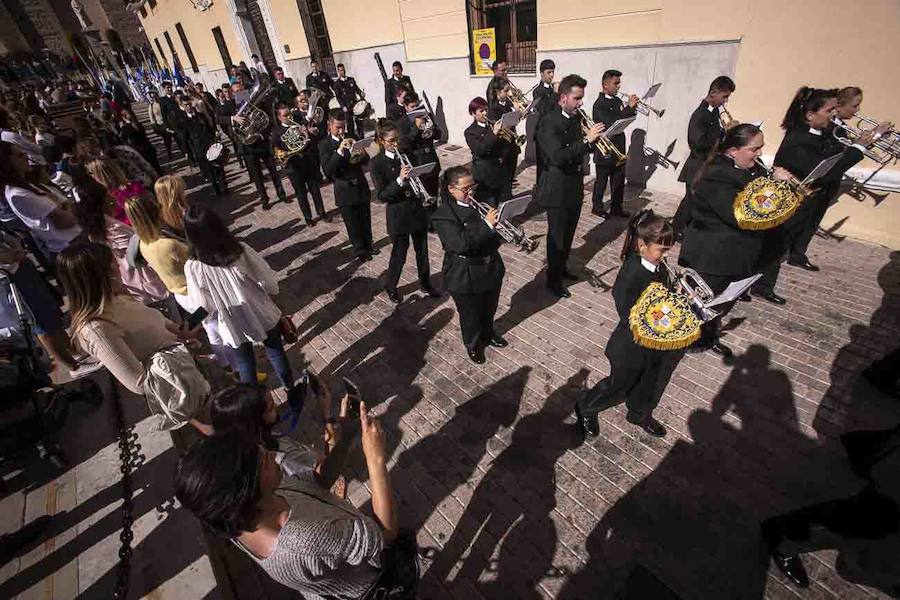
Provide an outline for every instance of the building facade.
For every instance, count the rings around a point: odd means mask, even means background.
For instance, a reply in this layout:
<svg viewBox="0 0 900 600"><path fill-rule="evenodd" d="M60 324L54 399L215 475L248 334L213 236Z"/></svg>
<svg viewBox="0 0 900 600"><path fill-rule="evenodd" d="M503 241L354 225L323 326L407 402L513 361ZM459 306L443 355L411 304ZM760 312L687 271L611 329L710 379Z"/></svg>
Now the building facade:
<svg viewBox="0 0 900 600"><path fill-rule="evenodd" d="M676 168L644 156L644 147L664 155L679 166L688 153L686 131L688 118L717 74L731 75L738 85L728 109L740 121L762 121L767 143L764 153L773 155L783 135L778 125L796 89L802 85L824 87L859 86L865 90L863 114L900 121L896 106L898 84L891 74L900 60L900 48L892 42L900 33L900 0L870 0L860 6L865 27L846 27L845 3L834 0L757 0L638 0L625 4L611 0L169 0L145 0L139 7L141 22L161 63L171 65L177 58L187 75L215 87L227 80L225 68L257 54L269 65L280 64L298 83L304 81L312 55L328 66L342 62L366 91L378 114L384 114L382 81L373 56L378 51L387 69L395 59L403 62L417 89L425 91L450 142L463 145L463 131L470 121L466 108L471 97L483 95L489 78L475 74L471 40L473 30L493 26L499 51L511 61L512 81L525 91L537 81L537 63L551 57L557 65L557 78L576 72L588 79L587 102L597 97L601 72L613 67L623 71L623 90L641 94L655 83L663 83L652 104L667 111L662 119L640 116L627 134L631 144L628 178L651 189L680 192ZM827 216L828 224L840 223L840 233L900 248L900 206L893 194L900 189L900 171L888 164L867 183L876 195L843 196ZM867 160L851 173L862 178L870 176L878 165Z"/></svg>

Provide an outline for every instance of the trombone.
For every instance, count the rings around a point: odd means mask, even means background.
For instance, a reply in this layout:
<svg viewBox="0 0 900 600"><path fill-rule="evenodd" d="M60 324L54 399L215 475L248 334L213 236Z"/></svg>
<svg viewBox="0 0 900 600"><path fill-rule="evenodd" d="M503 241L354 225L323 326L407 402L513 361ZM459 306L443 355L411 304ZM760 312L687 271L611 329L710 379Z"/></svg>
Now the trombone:
<svg viewBox="0 0 900 600"><path fill-rule="evenodd" d="M624 153L616 147L614 143L608 138L601 134L597 141L593 144L604 158L614 157L616 161L617 166L625 163L626 157ZM582 131L586 134L595 124L591 118L583 109L579 107L578 112L582 120Z"/></svg>
<svg viewBox="0 0 900 600"><path fill-rule="evenodd" d="M895 142L888 134L874 141L862 151L864 156L872 160L881 164L886 164L900 157L900 141ZM846 123L843 123L833 120L834 126L832 130L833 137L842 144L848 147L858 144L859 138L872 130L865 130L853 127ZM841 130L845 131L843 135L838 132Z"/></svg>
<svg viewBox="0 0 900 600"><path fill-rule="evenodd" d="M647 116L654 113L658 118L662 118L667 108L657 109L640 99L635 109L637 113ZM630 97L630 95L622 92L618 92L618 96L626 102Z"/></svg>

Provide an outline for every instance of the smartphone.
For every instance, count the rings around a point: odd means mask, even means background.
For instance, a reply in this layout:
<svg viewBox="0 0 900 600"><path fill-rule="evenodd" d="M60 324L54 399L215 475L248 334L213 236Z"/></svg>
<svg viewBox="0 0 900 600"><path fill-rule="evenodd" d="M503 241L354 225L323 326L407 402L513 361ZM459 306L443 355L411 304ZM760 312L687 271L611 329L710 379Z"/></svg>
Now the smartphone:
<svg viewBox="0 0 900 600"><path fill-rule="evenodd" d="M202 321L208 316L208 312L205 308L201 307L189 315L187 322L187 329L192 330L202 323Z"/></svg>
<svg viewBox="0 0 900 600"><path fill-rule="evenodd" d="M362 400L362 396L358 386L353 381L344 376L343 380L346 392L349 398L349 416L360 416L360 403Z"/></svg>

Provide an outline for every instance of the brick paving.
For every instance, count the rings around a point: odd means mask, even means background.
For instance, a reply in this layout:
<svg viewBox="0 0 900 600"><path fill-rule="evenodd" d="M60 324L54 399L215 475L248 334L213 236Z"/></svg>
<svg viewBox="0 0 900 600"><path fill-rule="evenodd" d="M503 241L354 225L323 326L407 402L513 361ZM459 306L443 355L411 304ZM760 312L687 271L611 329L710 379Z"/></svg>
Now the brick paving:
<svg viewBox="0 0 900 600"><path fill-rule="evenodd" d="M823 271L816 274L785 266L778 291L789 300L782 308L758 300L739 304L726 320L726 341L736 352L728 363L713 354L672 354L667 366L668 382L656 415L671 431L665 439L651 438L626 423L622 406L601 415L601 436L583 445L575 434L571 409L577 394L609 373L603 349L617 319L610 291L616 275L624 220L603 221L589 214L589 192L575 239L572 264L583 280L570 288L574 298L556 301L543 289L543 246L531 256L503 247L507 272L498 312L498 327L510 341L508 349L488 349L486 365L472 365L462 349L455 310L449 297L433 300L419 294L411 256L400 284L406 300L397 307L380 292L389 254L382 207L373 203L373 230L381 254L362 266L352 259L341 219L308 228L293 201L262 212L251 185L230 165L232 197L216 199L205 188L193 191L191 199L215 206L282 277L279 304L294 314L302 339L289 352L294 365L308 364L337 388L342 375L354 377L389 431L392 482L402 501L401 521L417 530L420 544L433 549L419 596L430 599L615 598L884 598L888 597L840 577L836 550L809 554L804 559L814 583L808 591L795 590L765 561L757 524L768 515L811 502L852 494L862 487L843 458L836 436L849 428L882 427L896 423L900 408L858 380L859 370L895 345L900 331L900 254L859 242L815 239L810 255ZM153 597L216 598L220 593L205 583L180 588L159 575L208 582L209 565L199 548L197 528L181 510L156 512L174 523L136 554L148 581L132 587ZM628 209L647 206L672 215L677 197L630 189ZM348 496L360 507L368 503L364 463L356 462ZM440 151L443 167L468 161L468 150L444 146ZM429 237L432 270L438 271L443 257L437 237ZM547 232L540 213L525 224L530 235ZM308 441L316 437L313 414L299 435ZM187 548L174 560L164 551L177 540ZM533 167L519 174L520 189L532 185ZM330 186L323 189L327 207L334 207Z"/></svg>

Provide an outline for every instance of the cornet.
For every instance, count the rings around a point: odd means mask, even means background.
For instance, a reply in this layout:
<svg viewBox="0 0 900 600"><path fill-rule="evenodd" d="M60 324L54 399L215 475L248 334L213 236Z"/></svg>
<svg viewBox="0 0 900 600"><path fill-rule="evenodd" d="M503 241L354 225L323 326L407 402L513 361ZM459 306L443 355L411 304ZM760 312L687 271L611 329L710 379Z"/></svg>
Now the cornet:
<svg viewBox="0 0 900 600"><path fill-rule="evenodd" d="M638 103L635 109L637 113L647 116L654 113L658 118L662 118L666 110L665 108L657 109L642 100L639 99ZM617 95L627 103L630 97L630 95L619 91Z"/></svg>
<svg viewBox="0 0 900 600"><path fill-rule="evenodd" d="M520 228L507 221L498 221L493 229L508 243L514 244L521 250L530 253L538 247L539 241L527 237L523 228ZM482 219L486 220L487 215L494 207L477 200L470 194L468 199L470 203L478 212Z"/></svg>
<svg viewBox="0 0 900 600"><path fill-rule="evenodd" d="M597 141L593 144L604 158L614 157L617 165L625 164L626 160L625 154L615 146L613 142L601 134ZM595 123L582 108L578 108L578 112L582 120L582 129L585 134L593 127Z"/></svg>
<svg viewBox="0 0 900 600"><path fill-rule="evenodd" d="M515 144L521 147L526 143L527 139L525 135L518 135L511 129L500 127L497 133L497 136L507 142ZM489 126L493 127L498 121L487 119L486 121Z"/></svg>
<svg viewBox="0 0 900 600"><path fill-rule="evenodd" d="M410 174L408 181L413 192L421 201L422 208L429 208L435 204L435 198L431 196L418 176ZM404 154L397 152L401 167L414 168L408 157Z"/></svg>
<svg viewBox="0 0 900 600"><path fill-rule="evenodd" d="M881 164L886 164L891 161L900 158L900 136L891 129L880 138L872 142L863 152L866 157ZM860 137L873 129L867 129L855 128L844 122L834 121L835 125L832 131L834 138L842 144L849 147L857 143ZM873 124L876 128L879 124L874 119L862 117L857 125L864 123ZM844 135L839 134L840 129L845 131Z"/></svg>

